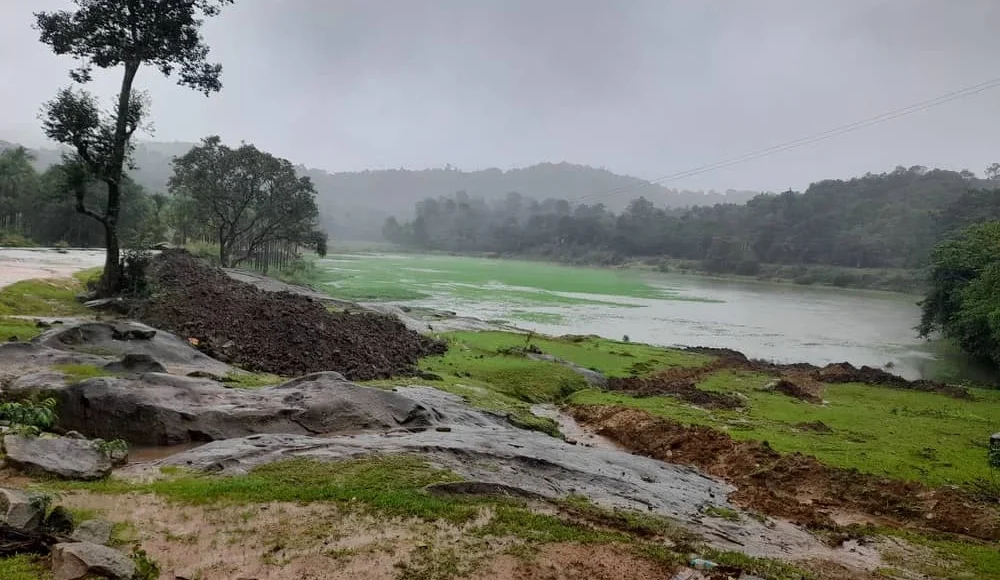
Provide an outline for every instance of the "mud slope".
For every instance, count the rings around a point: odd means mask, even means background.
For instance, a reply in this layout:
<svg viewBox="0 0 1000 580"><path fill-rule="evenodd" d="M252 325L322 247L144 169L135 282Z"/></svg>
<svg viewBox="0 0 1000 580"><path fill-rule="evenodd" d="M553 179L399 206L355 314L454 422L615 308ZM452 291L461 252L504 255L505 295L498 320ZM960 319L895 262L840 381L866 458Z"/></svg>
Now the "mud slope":
<svg viewBox="0 0 1000 580"><path fill-rule="evenodd" d="M688 426L638 410L603 406L578 406L571 409L573 416L631 451L668 462L695 466L736 486L738 490L729 497L736 504L812 527L833 527L840 517L856 521L888 522L896 525L958 533L986 540L1000 540L1000 512L994 507L978 503L956 490L947 488L929 489L917 483L885 479L851 470L826 466L813 458L797 454L781 455L760 441L735 441L726 434L702 426Z"/></svg>
<svg viewBox="0 0 1000 580"><path fill-rule="evenodd" d="M286 292L267 292L233 279L220 269L211 267L183 250L164 251L154 259L151 275L156 292L151 298L135 306L131 315L147 324L192 339L204 353L224 362L235 363L246 369L291 376L323 371L338 371L350 380L366 380L414 374L419 357L445 352L444 344L410 330L394 317L370 313L330 313L322 303L307 296Z"/></svg>

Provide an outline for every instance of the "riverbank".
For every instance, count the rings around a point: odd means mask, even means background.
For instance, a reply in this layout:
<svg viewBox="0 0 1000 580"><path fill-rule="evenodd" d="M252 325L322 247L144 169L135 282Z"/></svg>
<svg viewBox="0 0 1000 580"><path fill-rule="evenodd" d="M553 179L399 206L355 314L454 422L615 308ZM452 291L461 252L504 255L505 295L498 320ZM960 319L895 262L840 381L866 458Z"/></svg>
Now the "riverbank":
<svg viewBox="0 0 1000 580"><path fill-rule="evenodd" d="M10 470L0 472L0 486L14 485L55 494L76 513L98 514L119 524L118 542L139 542L162 566L164 578L380 578L395 580L556 577L566 580L637 578L739 578L751 575L769 580L912 578L1000 578L994 543L1000 536L1000 513L990 497L986 444L1000 414L1000 391L947 388L893 379L878 369L787 367L736 361L735 353L701 349L668 348L585 336L548 337L535 333L457 332L423 328L448 348L419 358L415 373L355 385L326 373L297 378L220 370L184 377L192 361L219 366L196 349L208 337L158 332L154 341L109 339L97 345L58 337L103 335L77 332L69 322L35 343L0 348L42 367L3 385L34 385L79 404L59 403L58 415L86 436L99 424L107 436L168 432L196 440L129 466L110 479L89 484L29 479ZM102 366L139 347L165 362L167 374L131 374ZM21 303L19 316L45 316L79 307L67 294ZM62 357L89 357L72 367L52 367L43 356L23 358L30 349L56 349ZM714 570L692 570L691 555L715 563ZM323 410L337 393L338 422ZM174 425L166 405L185 405ZM302 328L300 349L310 349L310 332ZM273 299L240 291L241 300ZM158 281L159 292L171 292L169 279ZM257 339L234 335L219 343L237 342ZM126 405L143 405L143 413L128 414ZM212 308L213 293L204 294L202 307ZM554 284L575 283L555 273ZM110 316L102 324L125 324Z"/></svg>

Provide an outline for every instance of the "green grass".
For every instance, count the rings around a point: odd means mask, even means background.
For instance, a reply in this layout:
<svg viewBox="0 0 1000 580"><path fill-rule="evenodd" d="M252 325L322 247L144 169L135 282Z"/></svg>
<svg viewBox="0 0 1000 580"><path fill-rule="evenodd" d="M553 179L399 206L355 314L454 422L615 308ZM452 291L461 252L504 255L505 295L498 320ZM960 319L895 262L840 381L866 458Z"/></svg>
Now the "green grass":
<svg viewBox="0 0 1000 580"><path fill-rule="evenodd" d="M521 355L501 354L506 350L526 347L528 335L500 332L455 332L439 335L450 343L446 355L423 358L419 364L421 370L438 375L441 381L422 379L418 382L464 397L473 407L505 415L516 425L558 436L558 426L553 420L536 416L530 410L531 404L560 402L573 393L588 386L581 375L557 362L534 360ZM698 366L712 360L707 356L638 344L618 342L596 337L570 337L558 338L531 336L530 344L561 359L594 369L611 376L623 376L648 373L656 369L674 366ZM368 382L374 386L391 386L399 384L398 380Z"/></svg>
<svg viewBox="0 0 1000 580"><path fill-rule="evenodd" d="M512 536L534 542L544 543L559 542L594 543L625 542L630 538L622 532L602 530L562 520L554 515L535 513L519 507L507 506L498 506L490 522L475 531L480 535L501 537Z"/></svg>
<svg viewBox="0 0 1000 580"><path fill-rule="evenodd" d="M253 389L276 385L288 380L280 376L268 373L255 373L243 371L231 371L222 378L222 382L229 386L236 388Z"/></svg>
<svg viewBox="0 0 1000 580"><path fill-rule="evenodd" d="M26 341L30 340L42 332L33 320L17 318L5 316L0 316L0 342L5 342L13 340L22 341Z"/></svg>
<svg viewBox="0 0 1000 580"><path fill-rule="evenodd" d="M727 432L736 439L766 441L779 452L802 452L830 465L858 469L863 472L905 480L916 480L932 486L948 484L966 484L989 473L986 456L989 435L1000 430L1000 391L972 389L976 400L968 401L937 394L853 384L827 385L824 405L806 404L784 395L760 390L771 378L761 374L723 371L709 377L698 385L702 389L740 393L748 399L747 408L741 411L706 411L694 408L672 397L635 397L592 390L577 391L568 401L573 404L625 405L690 424L708 425ZM829 434L801 428L799 424L821 421L833 430Z"/></svg>
<svg viewBox="0 0 1000 580"><path fill-rule="evenodd" d="M56 364L51 367L57 371L63 373L72 382L80 382L91 378L109 376L114 376L117 374L92 364Z"/></svg>
<svg viewBox="0 0 1000 580"><path fill-rule="evenodd" d="M915 555L911 549L900 552L891 549L883 552L883 557L890 563L937 578L949 580L1000 580L1000 549L995 545L989 545L966 540L961 542L945 537L930 537L911 532L882 528L881 533L900 538L911 544L927 550L927 554Z"/></svg>
<svg viewBox="0 0 1000 580"><path fill-rule="evenodd" d="M51 576L47 567L41 559L27 555L18 555L13 557L0 558L0 577L4 580L48 580Z"/></svg>
<svg viewBox="0 0 1000 580"><path fill-rule="evenodd" d="M642 344L621 342L592 336L584 337L563 337L557 338L538 335L532 335L529 342L527 335L504 332L454 332L441 335L454 346L462 350L465 360L474 365L476 356L494 354L501 349L523 347L530 343L545 353L590 369L596 370L608 376L629 376L635 374L647 374L651 371L669 367L691 367L704 365L713 359L709 356Z"/></svg>
<svg viewBox="0 0 1000 580"><path fill-rule="evenodd" d="M519 321L547 324L556 324L564 322L565 316L558 313L540 312L536 312L520 310L513 310L507 314L509 318Z"/></svg>

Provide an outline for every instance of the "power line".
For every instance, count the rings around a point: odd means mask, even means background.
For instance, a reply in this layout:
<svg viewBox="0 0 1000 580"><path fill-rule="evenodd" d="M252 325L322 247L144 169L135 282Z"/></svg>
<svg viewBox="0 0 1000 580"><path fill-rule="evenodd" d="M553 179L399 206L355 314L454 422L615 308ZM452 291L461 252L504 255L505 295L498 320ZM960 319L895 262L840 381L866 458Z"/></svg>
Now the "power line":
<svg viewBox="0 0 1000 580"><path fill-rule="evenodd" d="M818 142L935 107L946 103L1000 87L1000 76L992 79L907 106L801 138L757 150L735 157L671 174L635 185L624 186L572 199L573 204L589 200L613 195L665 182L692 176L764 157Z"/></svg>

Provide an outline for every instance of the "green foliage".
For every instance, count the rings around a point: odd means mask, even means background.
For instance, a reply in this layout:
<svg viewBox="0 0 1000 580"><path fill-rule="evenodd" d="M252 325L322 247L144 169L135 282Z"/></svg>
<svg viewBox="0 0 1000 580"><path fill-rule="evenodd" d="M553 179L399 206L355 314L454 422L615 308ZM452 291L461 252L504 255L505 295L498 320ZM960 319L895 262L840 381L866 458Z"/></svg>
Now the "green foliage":
<svg viewBox="0 0 1000 580"><path fill-rule="evenodd" d="M178 3L164 3L157 0L75 0L76 11L36 12L36 25L41 42L49 46L55 54L71 56L82 64L69 75L80 85L92 80L92 66L103 69L122 68L122 82L113 112L104 113L95 96L74 87L62 88L53 100L43 106L43 129L48 138L72 148L73 157L64 164L62 193L73 197L75 210L99 223L104 228L107 259L100 286L105 293L116 292L120 287L119 242L123 176L134 148L133 134L142 127L148 108L148 97L132 88L141 66L151 66L167 77L177 70L179 83L207 94L220 90L221 65L207 62L208 49L200 33L203 17L217 15L221 6L233 0L200 0ZM102 183L106 192L101 209L92 204L91 185L95 182Z"/></svg>
<svg viewBox="0 0 1000 580"><path fill-rule="evenodd" d="M847 180L827 180L814 183L803 193L761 194L744 205L729 204L705 205L684 210L661 209L645 198L634 199L618 214L601 205L573 205L562 199L533 200L517 194L486 200L460 192L450 197L428 198L416 204L415 218L407 224L387 219L382 235L394 243L421 249L543 257L605 265L621 264L628 258L660 256L699 261L706 271L758 275L764 264L811 264L857 268L915 268L926 264L932 244L955 229L984 219L990 212L1000 214L1000 196L984 194L978 198L981 217L964 213L969 189L990 184L959 172L900 167L891 172ZM848 284L851 280L841 277L839 284Z"/></svg>
<svg viewBox="0 0 1000 580"><path fill-rule="evenodd" d="M50 428L56 421L55 409L58 402L52 398L47 398L37 402L28 401L0 403L0 420L9 421L14 428L25 428L36 432Z"/></svg>
<svg viewBox="0 0 1000 580"><path fill-rule="evenodd" d="M141 547L135 545L130 556L135 565L135 573L132 580L158 580L160 577L160 568L158 563L153 560Z"/></svg>
<svg viewBox="0 0 1000 580"><path fill-rule="evenodd" d="M579 391L568 400L570 404L620 405L639 409L688 424L704 425L724 431L736 439L766 441L776 450L785 453L802 452L830 465L903 480L916 480L932 486L953 484L966 485L991 474L984 457L988 434L1000 430L1000 390L972 389L974 400L961 400L938 394L854 384L825 385L825 405L807 405L782 394L761 390L772 378L763 374L723 371L710 376L697 385L701 389L738 394L748 400L745 410L714 410L710 412L692 407L673 397L637 397L594 390ZM811 430L801 425L819 421L830 427L830 432ZM911 437L912 433L922 433L920 438Z"/></svg>
<svg viewBox="0 0 1000 580"><path fill-rule="evenodd" d="M975 358L1000 366L1000 221L993 221L968 228L957 238L944 242L935 249L932 257L931 288L922 305L922 317L919 331L925 336L938 329L951 338L966 352Z"/></svg>
<svg viewBox="0 0 1000 580"><path fill-rule="evenodd" d="M52 577L45 562L42 558L30 555L17 555L8 557L0 557L0 578L7 580L47 580Z"/></svg>
<svg viewBox="0 0 1000 580"><path fill-rule="evenodd" d="M216 232L219 246L219 262L224 267L236 266L275 242L315 243L318 211L315 201L315 190L309 177L299 177L292 163L259 150L252 145L244 144L235 149L223 145L218 136L204 138L202 143L174 161L175 174L170 181L170 188L176 195L190 197L196 210L189 217L199 229ZM244 187L232 187L236 182L245 183Z"/></svg>

